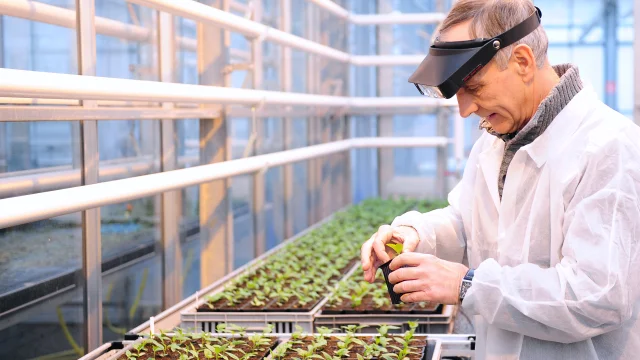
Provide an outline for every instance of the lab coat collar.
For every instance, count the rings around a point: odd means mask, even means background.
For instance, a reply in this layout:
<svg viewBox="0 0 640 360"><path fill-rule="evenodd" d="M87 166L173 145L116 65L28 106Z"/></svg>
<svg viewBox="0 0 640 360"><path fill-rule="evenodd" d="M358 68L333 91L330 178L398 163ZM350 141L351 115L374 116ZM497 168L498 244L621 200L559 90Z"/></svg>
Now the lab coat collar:
<svg viewBox="0 0 640 360"><path fill-rule="evenodd" d="M485 182L496 209L500 209L500 200L498 190L498 178L500 171L501 162L504 155L504 141L496 137L492 136L489 144L479 155L478 160L480 168L485 180Z"/></svg>
<svg viewBox="0 0 640 360"><path fill-rule="evenodd" d="M594 106L600 101L592 86L585 85L583 89L579 92L574 97L561 111L542 134L531 143L519 149L525 151L539 167L543 166L546 162L549 156L561 153L561 149L565 146L567 140L577 129L582 122L591 111Z"/></svg>

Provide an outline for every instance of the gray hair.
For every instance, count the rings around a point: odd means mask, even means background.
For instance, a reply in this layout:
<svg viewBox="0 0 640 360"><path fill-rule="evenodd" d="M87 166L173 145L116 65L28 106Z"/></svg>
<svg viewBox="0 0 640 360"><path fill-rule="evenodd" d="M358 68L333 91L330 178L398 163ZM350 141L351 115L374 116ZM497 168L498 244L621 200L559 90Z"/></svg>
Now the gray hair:
<svg viewBox="0 0 640 360"><path fill-rule="evenodd" d="M471 19L469 34L472 38L491 38L513 27L533 14L535 8L532 0L458 0L454 5L436 32L443 33L452 27ZM494 58L498 66L502 70L506 69L513 47L519 44L526 44L532 49L538 68L542 68L547 60L548 38L541 24L538 28L520 40L511 45L500 50Z"/></svg>

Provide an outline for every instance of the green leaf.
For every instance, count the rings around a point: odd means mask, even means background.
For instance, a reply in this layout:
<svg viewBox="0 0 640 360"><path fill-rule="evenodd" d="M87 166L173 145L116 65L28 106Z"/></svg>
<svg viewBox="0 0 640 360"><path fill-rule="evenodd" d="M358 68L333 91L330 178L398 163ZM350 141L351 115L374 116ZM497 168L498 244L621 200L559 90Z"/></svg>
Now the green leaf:
<svg viewBox="0 0 640 360"><path fill-rule="evenodd" d="M401 254L403 249L403 244L391 243L386 244L386 246L387 246L395 251L397 254Z"/></svg>

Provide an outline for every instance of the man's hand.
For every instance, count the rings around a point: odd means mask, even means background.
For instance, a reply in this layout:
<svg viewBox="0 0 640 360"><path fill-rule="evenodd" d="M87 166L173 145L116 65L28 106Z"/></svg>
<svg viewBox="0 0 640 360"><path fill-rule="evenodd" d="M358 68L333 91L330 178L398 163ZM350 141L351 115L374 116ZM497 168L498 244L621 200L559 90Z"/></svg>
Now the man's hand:
<svg viewBox="0 0 640 360"><path fill-rule="evenodd" d="M414 228L407 226L400 226L392 227L389 225L382 225L376 233L372 235L370 239L363 244L361 248L361 260L364 273L364 277L366 281L373 283L375 279L375 274L379 266L385 263L391 259L390 255L395 252L385 245L389 243L399 243L403 244L403 253L414 252L419 242L419 236L417 232Z"/></svg>
<svg viewBox="0 0 640 360"><path fill-rule="evenodd" d="M391 272L388 279L394 286L393 290L397 293L405 293L401 297L402 302L429 302L441 304L458 304L461 282L468 270L466 266L461 264L442 260L432 255L416 253L404 253L393 259L389 266Z"/></svg>

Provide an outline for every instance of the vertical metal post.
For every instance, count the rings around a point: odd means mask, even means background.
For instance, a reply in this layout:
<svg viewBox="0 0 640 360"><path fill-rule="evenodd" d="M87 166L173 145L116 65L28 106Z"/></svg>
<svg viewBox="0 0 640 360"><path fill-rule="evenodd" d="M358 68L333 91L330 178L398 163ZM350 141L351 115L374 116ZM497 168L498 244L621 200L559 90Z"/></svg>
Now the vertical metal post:
<svg viewBox="0 0 640 360"><path fill-rule="evenodd" d="M229 194L231 194L230 179L214 181L200 185L200 223L201 255L201 287L206 286L230 272L233 267L233 215L229 205ZM225 42L225 32L218 27L197 23L197 40L199 81L200 85L225 86L224 76L222 70L228 63L228 48ZM201 164L209 164L230 160L230 140L224 112L219 117L215 118L200 119L200 154ZM223 8L223 0L214 1L211 5L217 8Z"/></svg>
<svg viewBox="0 0 640 360"><path fill-rule="evenodd" d="M342 170L340 174L341 181L341 185L340 189L342 197L339 207L341 208L352 203L351 194L351 151L347 151L341 154L341 168ZM344 140L350 137L351 116L347 114L341 114L340 140ZM353 66L347 62L344 66L345 72L343 77L344 81L343 86L343 93L347 96L351 96L350 92L352 75L351 74ZM348 53L352 53L350 44L351 26L350 22L345 20L344 23L344 44L345 49Z"/></svg>
<svg viewBox="0 0 640 360"><path fill-rule="evenodd" d="M634 20L633 20L635 32L634 37L634 79L635 77L634 86L634 119L635 123L640 125L640 0L635 0L633 12Z"/></svg>
<svg viewBox="0 0 640 360"><path fill-rule="evenodd" d="M311 226L321 219L320 202L320 176L319 159L313 159L308 161L307 165L308 201L308 225ZM312 3L308 3L306 9L305 15L306 21L306 38L315 41L317 40L320 25L318 21L318 10ZM307 54L307 93L317 93L319 81L318 60L317 56L312 54ZM314 145L319 143L320 133L320 119L316 116L310 116L307 120L307 133L308 145Z"/></svg>
<svg viewBox="0 0 640 360"><path fill-rule="evenodd" d="M8 172L8 167L7 146L8 142L6 138L6 125L3 121L0 125L0 173ZM4 68L4 35L3 37L4 29L4 18L0 15L0 68Z"/></svg>
<svg viewBox="0 0 640 360"><path fill-rule="evenodd" d="M102 344L102 296L100 208L81 211L82 222L83 264L84 285L83 289L84 301L83 308L85 324L84 331L84 350L88 353ZM76 32L79 75L95 76L96 68L96 52L95 13L94 0L76 0ZM99 181L99 161L97 123L95 120L84 120L80 122L81 156L81 175L82 185L94 184ZM98 105L96 101L82 101L81 106L88 108L94 108Z"/></svg>
<svg viewBox="0 0 640 360"><path fill-rule="evenodd" d="M455 167L456 165L455 173L456 179L459 180L462 178L462 164L465 156L464 151L465 144L464 123L464 118L461 117L457 111L451 111L449 115L454 117L454 149Z"/></svg>
<svg viewBox="0 0 640 360"><path fill-rule="evenodd" d="M348 151L344 153L343 160L343 174L342 172L343 182L342 192L343 200L342 205L343 207L352 204L352 184L351 179L352 175L351 162L351 155L352 151ZM349 139L351 136L350 132L351 126L351 116L344 116L343 118L342 139Z"/></svg>
<svg viewBox="0 0 640 360"><path fill-rule="evenodd" d="M287 239L294 236L294 224L295 216L293 198L293 164L288 164L283 167L283 187L284 209L284 238ZM282 91L289 92L292 90L292 52L290 47L282 46L281 49L282 53L281 72ZM281 30L291 34L291 0L281 0L280 6L281 22ZM283 118L283 142L284 150L288 150L293 148L292 125L293 120L290 116Z"/></svg>
<svg viewBox="0 0 640 360"><path fill-rule="evenodd" d="M605 103L612 108L617 109L617 78L618 58L617 54L618 48L617 40L618 6L617 0L606 0L604 7L604 24L603 28L604 32L604 63L605 85Z"/></svg>
<svg viewBox="0 0 640 360"><path fill-rule="evenodd" d="M437 160L436 169L436 177L435 182L438 196L442 199L445 199L448 192L447 175L447 164L448 146L444 146L436 148L436 162ZM437 113L437 136L441 136L448 137L449 121L449 114L446 108L440 108Z"/></svg>
<svg viewBox="0 0 640 360"><path fill-rule="evenodd" d="M389 183L395 174L394 167L394 149L378 149L378 178L379 194L382 198L386 198L391 195L387 187ZM377 73L378 96L393 96L393 82L394 68L390 66L388 67L378 67ZM387 25L382 25L377 27L377 36L378 54L383 55L390 54L393 46L393 26ZM382 137L387 136L393 136L393 115L378 115L378 136ZM393 6L389 0L378 0L378 8L380 13L389 13L393 10Z"/></svg>
<svg viewBox="0 0 640 360"><path fill-rule="evenodd" d="M8 172L8 167L7 146L8 142L7 141L6 129L6 125L3 121L0 125L0 173Z"/></svg>
<svg viewBox="0 0 640 360"><path fill-rule="evenodd" d="M163 299L163 310L182 300L182 287L180 282L182 270L182 261L179 232L179 224L180 214L177 206L180 202L180 190L174 190L162 194L161 208L162 240L163 255L162 259ZM175 53L174 20L173 15L163 12L157 12L158 18L158 41L160 82L174 82L174 59ZM161 119L161 171L168 171L175 170L177 162L174 119ZM174 103L162 103L163 109L171 110Z"/></svg>
<svg viewBox="0 0 640 360"><path fill-rule="evenodd" d="M254 243L255 257L263 254L266 250L265 201L265 171L258 171L253 176L253 210L254 230ZM251 41L252 55L252 85L253 89L261 89L263 80L263 43L262 39L258 37ZM251 130L256 134L253 155L258 155L263 152L264 122L266 119L259 118L252 124L257 127ZM262 1L253 1L253 21L261 22L262 18ZM259 108L254 110L259 112Z"/></svg>

